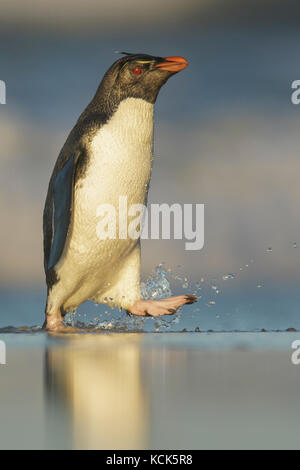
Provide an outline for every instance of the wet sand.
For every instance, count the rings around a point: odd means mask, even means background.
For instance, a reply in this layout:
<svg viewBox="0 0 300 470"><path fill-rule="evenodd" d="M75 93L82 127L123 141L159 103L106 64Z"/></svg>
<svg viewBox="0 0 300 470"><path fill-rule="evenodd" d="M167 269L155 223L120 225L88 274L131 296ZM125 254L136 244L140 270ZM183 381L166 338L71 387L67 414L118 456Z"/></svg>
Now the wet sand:
<svg viewBox="0 0 300 470"><path fill-rule="evenodd" d="M7 349L7 365L0 365L0 449L7 449L194 449L277 449L300 449L300 441L298 429L300 417L299 399L300 379L300 367L291 363L291 343L300 337L300 333L163 333L159 334L111 333L50 337L44 333L27 334L1 334L0 340L5 341Z"/></svg>

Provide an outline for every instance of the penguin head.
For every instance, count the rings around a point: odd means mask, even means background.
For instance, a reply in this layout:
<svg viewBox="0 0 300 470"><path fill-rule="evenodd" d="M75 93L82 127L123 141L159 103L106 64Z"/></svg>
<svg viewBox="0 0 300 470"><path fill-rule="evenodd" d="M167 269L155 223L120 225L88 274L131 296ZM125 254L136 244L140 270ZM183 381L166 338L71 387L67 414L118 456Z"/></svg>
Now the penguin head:
<svg viewBox="0 0 300 470"><path fill-rule="evenodd" d="M99 91L102 95L106 95L107 99L112 100L116 103L130 97L143 99L151 103L155 103L157 96L162 85L172 76L185 68L188 64L187 60L182 57L157 57L145 54L122 53L126 56L118 59L107 71L100 85Z"/></svg>

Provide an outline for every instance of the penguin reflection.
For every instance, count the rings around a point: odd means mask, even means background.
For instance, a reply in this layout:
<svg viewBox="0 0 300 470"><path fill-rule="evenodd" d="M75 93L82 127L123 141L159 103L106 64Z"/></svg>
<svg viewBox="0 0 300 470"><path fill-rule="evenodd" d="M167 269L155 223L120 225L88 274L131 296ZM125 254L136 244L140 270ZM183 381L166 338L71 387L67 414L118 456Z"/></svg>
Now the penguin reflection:
<svg viewBox="0 0 300 470"><path fill-rule="evenodd" d="M88 337L71 340L67 346L48 348L45 360L45 378L46 394L48 399L47 408L48 415L52 417L51 432L52 437L63 428L63 439L66 443L66 447L70 446L76 449L134 449L145 448L147 443L148 413L148 402L146 393L141 383L139 339L133 336L128 342L128 336L112 336ZM68 443L71 434L72 442Z"/></svg>

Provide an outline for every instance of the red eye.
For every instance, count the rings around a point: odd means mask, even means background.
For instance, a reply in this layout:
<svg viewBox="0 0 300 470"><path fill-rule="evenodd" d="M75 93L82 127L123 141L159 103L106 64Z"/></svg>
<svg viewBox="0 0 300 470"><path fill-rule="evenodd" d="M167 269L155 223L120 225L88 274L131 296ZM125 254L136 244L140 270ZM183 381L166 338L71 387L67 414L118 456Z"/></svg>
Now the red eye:
<svg viewBox="0 0 300 470"><path fill-rule="evenodd" d="M139 68L137 67L133 69L133 73L137 75L140 75L142 72L143 71Z"/></svg>

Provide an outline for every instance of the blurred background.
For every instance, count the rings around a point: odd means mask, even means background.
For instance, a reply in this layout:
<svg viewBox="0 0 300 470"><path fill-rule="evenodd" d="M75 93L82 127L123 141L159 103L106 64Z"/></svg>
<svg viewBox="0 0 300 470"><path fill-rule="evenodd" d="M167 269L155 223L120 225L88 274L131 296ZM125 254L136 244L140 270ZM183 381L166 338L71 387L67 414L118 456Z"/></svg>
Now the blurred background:
<svg viewBox="0 0 300 470"><path fill-rule="evenodd" d="M299 16L300 6L297 1L255 0L168 0L164 1L112 0L54 0L50 2L15 0L0 2L0 79L7 83L7 105L0 105L0 211L1 215L0 248L0 325L42 323L45 295L42 244L42 212L50 175L59 151L81 112L93 96L104 72L118 57L113 51L143 52L160 56L183 55L191 64L184 72L173 77L161 91L156 106L155 135L155 155L149 202L205 203L205 244L202 251L185 252L184 241L143 241L143 277L147 278L155 266L162 263L184 282L175 285L175 290L192 289L201 296L190 327L243 329L300 327L298 317L300 268L299 209L300 196L299 177L300 172L299 139L300 107L291 103L291 82L300 78L298 45L300 40Z"/></svg>

